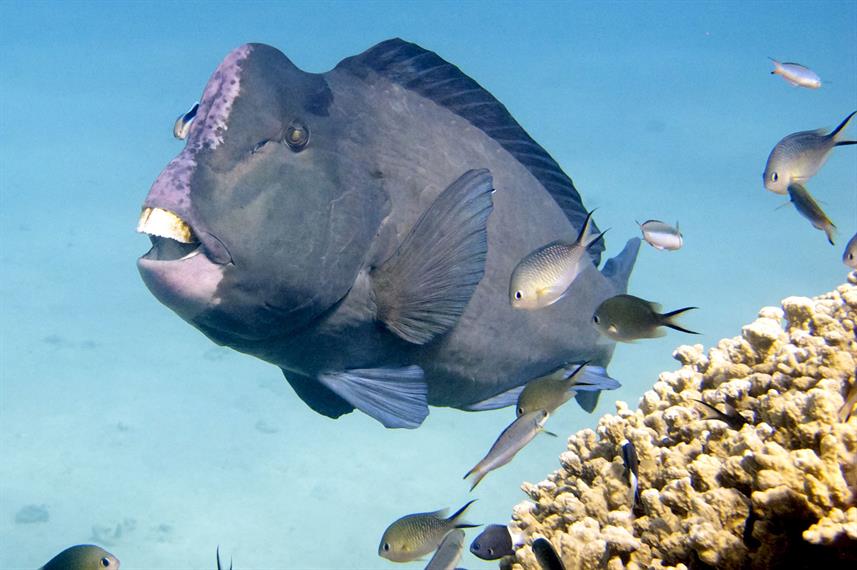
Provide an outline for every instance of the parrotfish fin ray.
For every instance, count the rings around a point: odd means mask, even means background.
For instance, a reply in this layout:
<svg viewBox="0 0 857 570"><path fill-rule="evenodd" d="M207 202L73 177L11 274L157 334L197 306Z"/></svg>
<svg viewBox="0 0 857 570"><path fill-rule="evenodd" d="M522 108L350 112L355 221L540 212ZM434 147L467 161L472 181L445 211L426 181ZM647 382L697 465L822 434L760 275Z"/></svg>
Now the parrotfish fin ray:
<svg viewBox="0 0 857 570"><path fill-rule="evenodd" d="M408 342L422 345L454 327L483 276L487 251L487 221L493 207L492 197L493 191L492 177L486 169L467 171L438 196L434 202L416 223L395 254L371 274L379 318L390 330Z"/></svg>
<svg viewBox="0 0 857 570"><path fill-rule="evenodd" d="M856 110L850 114L830 133L829 137L835 140L838 135L845 129L850 121L854 116L857 112ZM857 141L836 141L834 146L840 146L850 144L857 144Z"/></svg>
<svg viewBox="0 0 857 570"><path fill-rule="evenodd" d="M570 179L551 156L527 134L503 105L474 80L436 54L398 38L383 42L358 55L341 61L335 69L347 71L366 80L373 72L393 83L416 93L466 120L497 142L533 175L549 193L575 228L581 228L587 213L579 194ZM588 250L594 263L599 265L604 243L598 243Z"/></svg>
<svg viewBox="0 0 857 570"><path fill-rule="evenodd" d="M282 370L287 381L301 400L318 413L334 419L351 412L356 408L350 404L316 379L288 371Z"/></svg>
<svg viewBox="0 0 857 570"><path fill-rule="evenodd" d="M378 421L388 428L417 428L429 414L427 399L428 390L423 371L418 365L401 368L358 369L320 374L319 381L350 404Z"/></svg>
<svg viewBox="0 0 857 570"><path fill-rule="evenodd" d="M603 276L612 281L620 293L625 293L627 290L628 281L636 259L641 243L641 238L630 238L620 253L606 262L601 272Z"/></svg>
<svg viewBox="0 0 857 570"><path fill-rule="evenodd" d="M660 320L662 325L683 332L691 334L700 334L700 333L684 328L672 321L673 318L687 311L694 309L698 309L698 307L686 307L660 315Z"/></svg>
<svg viewBox="0 0 857 570"><path fill-rule="evenodd" d="M519 397L525 386L518 386L487 399L470 405L464 406L463 409L470 411L481 411L497 409L506 407L516 405Z"/></svg>
<svg viewBox="0 0 857 570"><path fill-rule="evenodd" d="M583 410L591 414L597 406L600 394L600 390L595 391L584 391L578 392L574 397Z"/></svg>

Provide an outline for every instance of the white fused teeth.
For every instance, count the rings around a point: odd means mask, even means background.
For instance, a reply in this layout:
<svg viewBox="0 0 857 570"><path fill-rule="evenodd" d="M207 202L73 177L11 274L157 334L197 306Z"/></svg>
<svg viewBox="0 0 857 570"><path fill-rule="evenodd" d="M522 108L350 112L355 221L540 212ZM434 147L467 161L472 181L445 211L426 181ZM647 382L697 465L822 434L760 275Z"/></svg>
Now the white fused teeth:
<svg viewBox="0 0 857 570"><path fill-rule="evenodd" d="M190 228L184 221L172 212L159 208L144 208L137 227L137 231L143 233L172 239L182 243L193 243L196 241Z"/></svg>

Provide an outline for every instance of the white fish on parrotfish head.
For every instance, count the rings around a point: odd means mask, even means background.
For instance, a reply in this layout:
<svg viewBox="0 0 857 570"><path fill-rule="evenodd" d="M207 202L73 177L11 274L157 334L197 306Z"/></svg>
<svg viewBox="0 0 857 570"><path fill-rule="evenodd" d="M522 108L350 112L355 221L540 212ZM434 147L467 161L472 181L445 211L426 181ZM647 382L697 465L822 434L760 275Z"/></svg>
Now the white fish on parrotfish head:
<svg viewBox="0 0 857 570"><path fill-rule="evenodd" d="M792 133L779 141L769 155L763 175L763 182L766 189L779 194L786 194L788 185L794 182L803 182L815 175L824 164L834 147L857 144L855 140L842 140L844 130L857 111L847 117L829 134L822 129Z"/></svg>
<svg viewBox="0 0 857 570"><path fill-rule="evenodd" d="M585 263L591 263L587 250L602 238L606 232L600 232L593 237L591 233L591 218L593 212L589 212L575 242L571 243L556 241L535 250L523 258L512 272L509 291L511 305L518 309L539 309L550 305L558 301L564 296L575 279L583 271Z"/></svg>
<svg viewBox="0 0 857 570"><path fill-rule="evenodd" d="M822 83L821 78L812 70L798 63L786 62L781 62L769 57L774 64L775 68L771 73L773 75L780 75L793 86L799 86L812 89L817 89L821 87Z"/></svg>
<svg viewBox="0 0 857 570"><path fill-rule="evenodd" d="M679 229L678 221L674 227L659 220L648 220L642 223L636 222L640 227L644 240L656 249L674 251L680 249L683 244L683 237Z"/></svg>
<svg viewBox="0 0 857 570"><path fill-rule="evenodd" d="M799 213L808 220L816 228L824 231L830 244L834 246L834 239L836 231L836 227L817 203L806 188L802 185L798 183L793 183L788 186L788 192L791 202Z"/></svg>
<svg viewBox="0 0 857 570"><path fill-rule="evenodd" d="M848 242L843 253L842 261L847 266L853 269L857 270L857 233L855 233L853 237Z"/></svg>
<svg viewBox="0 0 857 570"><path fill-rule="evenodd" d="M182 141L186 139L192 123L196 116L199 108L199 103L197 102L185 113L184 113L177 118L174 125L173 131L174 137Z"/></svg>

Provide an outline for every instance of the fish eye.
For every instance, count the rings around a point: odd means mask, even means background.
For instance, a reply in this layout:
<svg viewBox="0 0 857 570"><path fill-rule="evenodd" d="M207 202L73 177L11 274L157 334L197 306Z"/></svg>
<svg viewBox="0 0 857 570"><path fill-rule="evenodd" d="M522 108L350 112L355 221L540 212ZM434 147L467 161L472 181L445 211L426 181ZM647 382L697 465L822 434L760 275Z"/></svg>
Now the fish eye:
<svg viewBox="0 0 857 570"><path fill-rule="evenodd" d="M777 172L773 172L771 175L771 179L773 182L777 182L778 180L778 176Z"/></svg>
<svg viewBox="0 0 857 570"><path fill-rule="evenodd" d="M102 559L101 557L100 563L102 566L106 568L109 567L110 563L110 561L107 557L103 557Z"/></svg>
<svg viewBox="0 0 857 570"><path fill-rule="evenodd" d="M521 300L523 295L521 291L516 291L515 294L515 299L517 300Z"/></svg>
<svg viewBox="0 0 857 570"><path fill-rule="evenodd" d="M384 551L388 551L390 550L390 546L389 543L384 543L383 546Z"/></svg>
<svg viewBox="0 0 857 570"><path fill-rule="evenodd" d="M301 121L293 121L288 127L286 132L285 141L294 152L299 152L307 145L309 138L309 130Z"/></svg>
<svg viewBox="0 0 857 570"><path fill-rule="evenodd" d="M524 411L522 407L518 407L517 410L517 414L520 416L524 414Z"/></svg>
<svg viewBox="0 0 857 570"><path fill-rule="evenodd" d="M492 547L491 549L489 546L488 550L488 554L492 556L494 555L494 551Z"/></svg>
<svg viewBox="0 0 857 570"><path fill-rule="evenodd" d="M596 315L594 315L593 318L593 322L596 324L598 324L600 321L599 317Z"/></svg>

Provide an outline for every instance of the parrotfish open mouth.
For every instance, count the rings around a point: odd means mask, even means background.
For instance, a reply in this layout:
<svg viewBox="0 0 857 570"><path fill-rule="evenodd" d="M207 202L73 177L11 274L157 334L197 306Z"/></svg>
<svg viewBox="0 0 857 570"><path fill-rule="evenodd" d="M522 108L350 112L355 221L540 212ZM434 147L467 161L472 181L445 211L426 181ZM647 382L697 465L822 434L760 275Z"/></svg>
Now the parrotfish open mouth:
<svg viewBox="0 0 857 570"><path fill-rule="evenodd" d="M188 259L202 252L202 245L188 224L174 213L164 209L147 207L142 210L136 231L149 235L153 247L141 258L156 261L172 261Z"/></svg>

